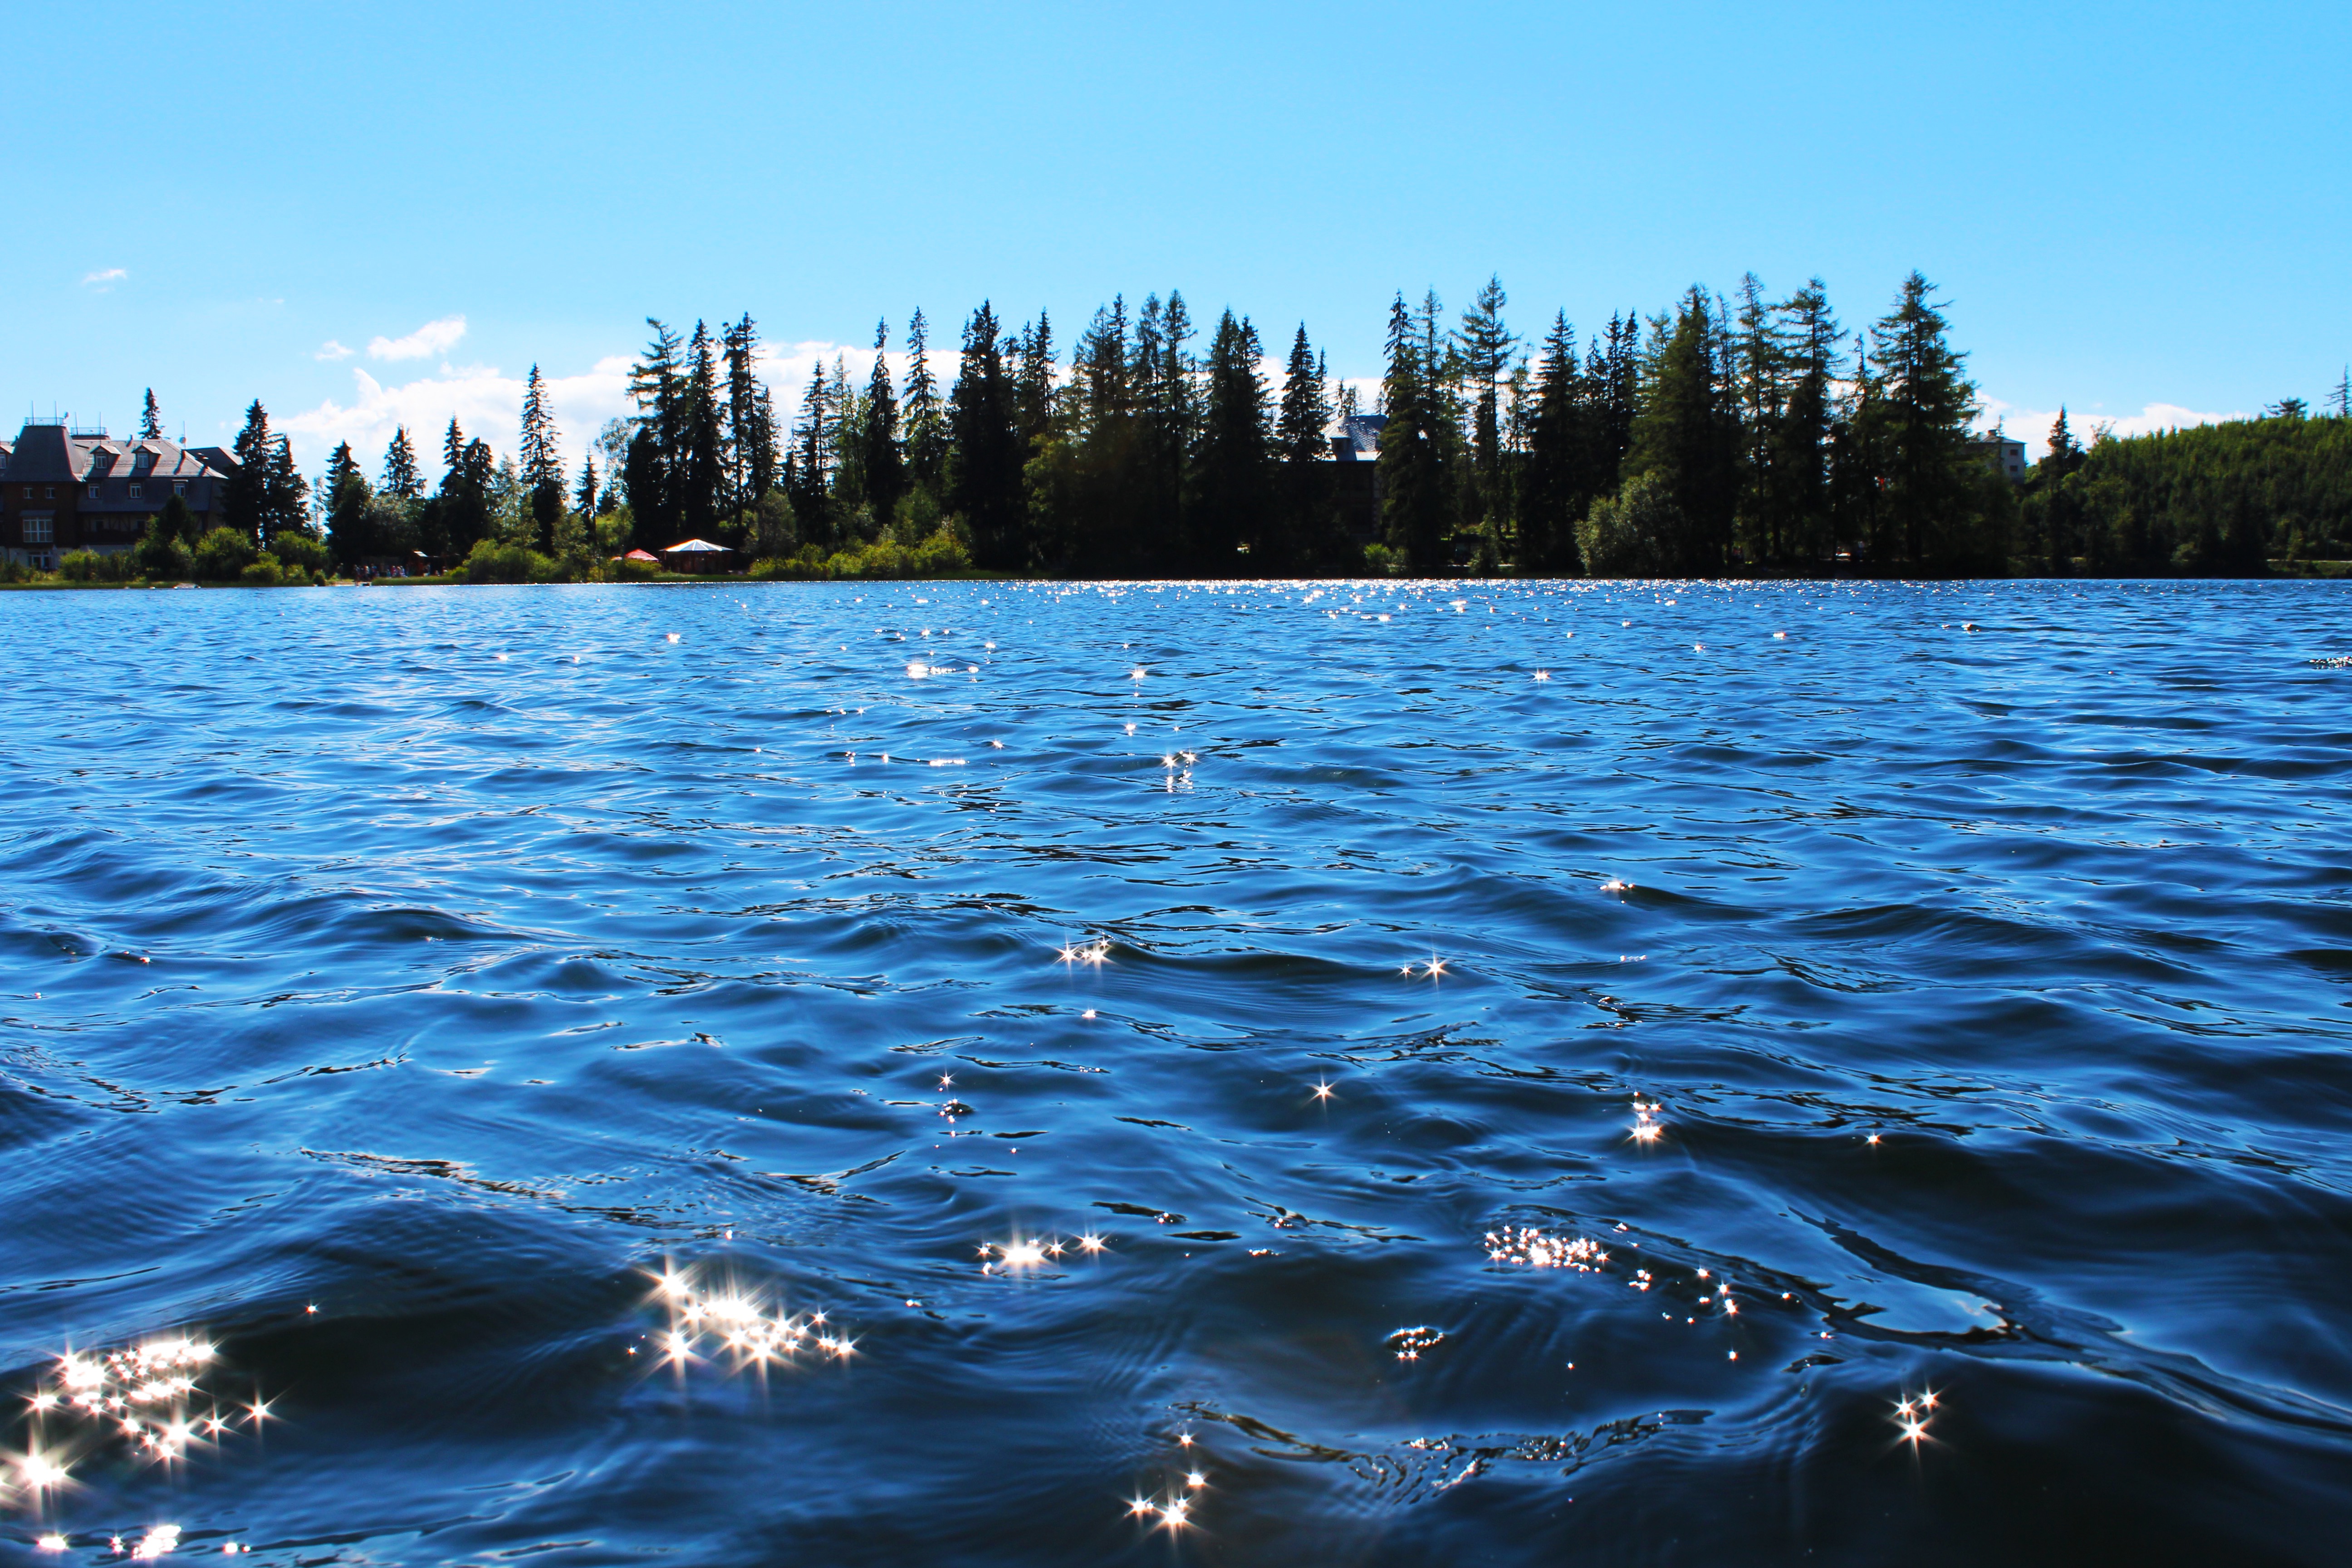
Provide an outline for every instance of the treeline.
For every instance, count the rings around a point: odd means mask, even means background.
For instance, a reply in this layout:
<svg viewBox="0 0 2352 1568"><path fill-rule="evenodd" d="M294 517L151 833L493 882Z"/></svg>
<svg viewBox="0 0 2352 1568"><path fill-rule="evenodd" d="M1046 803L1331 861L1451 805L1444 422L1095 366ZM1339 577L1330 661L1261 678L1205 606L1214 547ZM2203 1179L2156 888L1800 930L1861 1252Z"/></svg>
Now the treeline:
<svg viewBox="0 0 2352 1568"><path fill-rule="evenodd" d="M1102 306L1062 360L1046 314L1009 330L985 303L965 321L953 385L942 396L919 312L911 323L902 383L880 353L863 388L841 366L818 367L793 431L781 433L755 374L756 329L747 317L713 339L699 325L686 342L659 323L631 383L638 401L615 497L651 541L712 535L758 556L953 527L987 569L1077 575L1222 575L1362 569L1548 573L1822 569L1843 555L1890 570L2000 570L2015 505L1970 439L1976 401L1926 279L1913 275L1887 315L1861 335L1840 328L1818 281L1779 301L1748 278L1736 303L1693 288L1673 310L1644 320L1619 312L1584 342L1562 313L1531 346L1505 320L1505 291L1493 280L1453 323L1433 295L1392 306L1379 398L1378 511L1351 508L1331 459L1330 427L1357 408L1299 325L1274 378L1257 327L1229 310L1200 334L1181 293Z"/></svg>
<svg viewBox="0 0 2352 1568"><path fill-rule="evenodd" d="M2293 401L2259 422L2081 447L2060 417L2050 453L2021 488L2002 477L1974 427L1979 403L1930 283L1916 271L1865 329L1843 328L1819 279L1778 300L1751 274L1730 299L1694 286L1670 310L1644 317L1621 310L1583 337L1562 311L1532 341L1510 325L1499 280L1450 321L1433 293L1391 304L1379 393L1365 411L1298 325L1276 363L1251 321L1226 310L1204 334L1179 292L1103 305L1063 354L1047 315L1009 326L985 302L969 315L944 384L919 310L895 354L884 322L861 385L840 359L817 366L787 429L759 372L761 339L751 318L681 333L656 320L629 382L635 412L608 424L574 471L567 468L537 366L529 373L516 455L504 458L451 420L432 486L406 429L397 430L373 479L346 443L333 453L304 526L301 484L257 402L248 412L232 520L247 547L296 561L320 538L339 569L424 555L505 578L626 574L614 558L697 537L727 544L771 575L933 569L961 562L1015 575L1219 576L1371 571L1643 574L2256 571L2277 557L2345 552L2347 422L2313 418ZM1379 433L1376 468L1332 461L1332 431L1362 412Z"/></svg>
<svg viewBox="0 0 2352 1568"><path fill-rule="evenodd" d="M2087 448L2075 439L2063 409L2051 433L2049 451L2034 469L2024 490L2020 548L2041 569L2096 574L2256 574L2273 563L2352 559L2352 386L2339 384L2330 417L2312 417L2300 400L2285 399L2264 417L2116 440L2096 435Z"/></svg>

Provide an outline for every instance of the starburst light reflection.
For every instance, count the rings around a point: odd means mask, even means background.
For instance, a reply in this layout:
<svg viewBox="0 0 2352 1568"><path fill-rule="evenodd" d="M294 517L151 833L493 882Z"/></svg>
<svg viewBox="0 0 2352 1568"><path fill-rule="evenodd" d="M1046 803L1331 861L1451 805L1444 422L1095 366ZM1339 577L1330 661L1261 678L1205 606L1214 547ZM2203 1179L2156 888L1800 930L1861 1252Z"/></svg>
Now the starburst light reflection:
<svg viewBox="0 0 2352 1568"><path fill-rule="evenodd" d="M1567 1268L1585 1272L1599 1272L1610 1259L1599 1242L1588 1237L1551 1235L1533 1227L1507 1228L1486 1233L1485 1241L1490 1261L1516 1263L1537 1268Z"/></svg>
<svg viewBox="0 0 2352 1568"><path fill-rule="evenodd" d="M688 1363L724 1354L737 1369L800 1363L803 1357L847 1361L856 1351L855 1339L830 1327L823 1311L802 1314L770 1308L761 1298L736 1289L705 1290L688 1278L667 1270L656 1278L657 1293L668 1311L669 1328L660 1338L661 1358L682 1372Z"/></svg>

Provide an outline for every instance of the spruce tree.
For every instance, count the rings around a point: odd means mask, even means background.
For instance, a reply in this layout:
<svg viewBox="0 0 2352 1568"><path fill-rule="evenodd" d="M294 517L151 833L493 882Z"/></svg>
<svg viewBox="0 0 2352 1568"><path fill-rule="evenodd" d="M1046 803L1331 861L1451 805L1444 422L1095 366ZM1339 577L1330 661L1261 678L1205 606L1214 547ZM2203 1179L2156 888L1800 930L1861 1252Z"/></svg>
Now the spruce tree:
<svg viewBox="0 0 2352 1568"><path fill-rule="evenodd" d="M726 388L726 495L723 508L729 516L739 516L750 509L767 487L761 480L762 449L772 446L772 437L766 427L761 398L764 390L755 374L759 341L756 324L747 312L720 334Z"/></svg>
<svg viewBox="0 0 2352 1568"><path fill-rule="evenodd" d="M702 321L698 321L688 350L688 376L682 416L682 456L680 525L688 536L704 537L717 531L724 511L727 466L723 407L715 347Z"/></svg>
<svg viewBox="0 0 2352 1568"><path fill-rule="evenodd" d="M572 499L573 509L583 521L593 525L599 498L599 479L591 453L583 456L582 469Z"/></svg>
<svg viewBox="0 0 2352 1568"><path fill-rule="evenodd" d="M268 446L264 465L263 503L261 531L264 548L272 547L284 534L308 531L308 485L295 465L288 437L280 435Z"/></svg>
<svg viewBox="0 0 2352 1568"><path fill-rule="evenodd" d="M1916 269L1901 285L1895 307L1871 330L1874 367L1885 389L1882 419L1885 505L1902 530L1903 557L1914 566L1946 567L1999 558L1999 545L1975 537L1983 464L1971 446L1970 425L1977 412L1975 390L1963 374L1965 356L1949 347L1945 319L1932 299L1933 286Z"/></svg>
<svg viewBox="0 0 2352 1568"><path fill-rule="evenodd" d="M1452 481L1440 439L1433 432L1436 411L1425 359L1430 352L1432 335L1425 319L1419 330L1400 292L1393 300L1387 339L1387 369L1381 388L1385 417L1380 438L1379 457L1382 521L1389 544L1417 572L1433 574L1450 563Z"/></svg>
<svg viewBox="0 0 2352 1568"><path fill-rule="evenodd" d="M422 498L424 488L414 447L404 426L396 426L394 436L387 447L380 489L383 493L404 503L412 503Z"/></svg>
<svg viewBox="0 0 2352 1568"><path fill-rule="evenodd" d="M2340 376L2337 387L2331 393L2329 400L2336 418L2352 418L2352 365L2347 365Z"/></svg>
<svg viewBox="0 0 2352 1568"><path fill-rule="evenodd" d="M1049 315L1042 309L1036 322L1021 335L1021 350L1014 390L1017 423L1022 436L1024 457L1034 452L1049 437L1055 418L1055 363Z"/></svg>
<svg viewBox="0 0 2352 1568"><path fill-rule="evenodd" d="M1588 426L1585 379L1579 370L1575 331L1561 310L1545 339L1538 363L1532 423L1520 510L1519 564L1530 574L1562 574L1576 569L1575 525L1592 499L1586 474L1592 435Z"/></svg>
<svg viewBox="0 0 2352 1568"><path fill-rule="evenodd" d="M444 452L445 472L434 503L436 539L428 542L461 558L489 533L491 488L496 477L496 460L485 440L467 441L454 416L445 435Z"/></svg>
<svg viewBox="0 0 2352 1568"><path fill-rule="evenodd" d="M632 366L629 389L639 411L625 466L625 483L636 524L638 544L662 547L683 540L688 375L679 338L656 319L646 319L655 334L644 357Z"/></svg>
<svg viewBox="0 0 2352 1568"><path fill-rule="evenodd" d="M1698 574L1719 574L1727 559L1738 498L1738 418L1719 360L1716 316L1706 291L1696 286L1686 291L1669 327L1661 318L1649 352L1628 471L1657 476L1687 532L1681 541L1666 542L1663 554L1680 570Z"/></svg>
<svg viewBox="0 0 2352 1568"><path fill-rule="evenodd" d="M1470 457L1466 479L1466 515L1496 535L1507 527L1509 504L1506 490L1500 410L1500 383L1517 339L1506 327L1500 311L1508 300L1497 277L1491 277L1463 317L1459 332L1463 367L1472 400Z"/></svg>
<svg viewBox="0 0 2352 1568"><path fill-rule="evenodd" d="M1259 563L1260 570L1295 570L1341 555L1330 526L1332 515L1324 462L1328 453L1326 431L1333 416L1323 362L1312 350L1303 321L1297 330L1286 367L1275 434L1275 447L1282 463L1283 479L1278 526L1273 530L1266 560Z"/></svg>
<svg viewBox="0 0 2352 1568"><path fill-rule="evenodd" d="M1719 302L1718 326L1726 376L1733 391L1733 408L1738 426L1738 493L1735 536L1750 560L1779 562L1788 552L1788 523L1774 480L1773 445L1789 398L1790 358L1775 308L1766 300L1760 280L1752 270L1742 277L1737 312Z"/></svg>
<svg viewBox="0 0 2352 1568"><path fill-rule="evenodd" d="M992 571L1021 571L1029 566L1020 446L1011 378L1006 374L999 324L989 303L984 302L972 314L965 328L959 374L949 400L948 419L950 442L948 498L950 510L961 515L971 534L975 563Z"/></svg>
<svg viewBox="0 0 2352 1568"><path fill-rule="evenodd" d="M832 377L821 361L814 369L800 411L800 424L787 486L788 495L803 537L821 545L835 542L831 486L835 461L836 415Z"/></svg>
<svg viewBox="0 0 2352 1568"><path fill-rule="evenodd" d="M551 548L554 524L563 510L564 489L557 428L546 403L544 385L535 363L530 369L521 415L519 452L520 479L535 526L535 547L544 552Z"/></svg>
<svg viewBox="0 0 2352 1568"><path fill-rule="evenodd" d="M352 454L347 441L331 454L322 486L326 498L328 542L331 557L337 565L348 570L373 552L368 534L374 496Z"/></svg>
<svg viewBox="0 0 2352 1568"><path fill-rule="evenodd" d="M1240 572L1244 549L1254 551L1266 533L1265 504L1269 474L1265 389L1258 370L1263 346L1251 322L1227 310L1219 320L1207 362L1201 436L1193 455L1192 521L1196 570L1208 576L1232 576Z"/></svg>
<svg viewBox="0 0 2352 1568"><path fill-rule="evenodd" d="M867 501L878 524L887 529L893 522L905 485L897 401L887 357L887 320L877 323L875 358L867 386L863 433L863 480Z"/></svg>
<svg viewBox="0 0 2352 1568"><path fill-rule="evenodd" d="M1783 359L1780 410L1765 442L1768 488L1777 532L1776 559L1815 563L1832 552L1831 462L1836 397L1836 371L1843 333L1831 312L1823 282L1816 277L1789 300L1772 308L1777 321L1775 343Z"/></svg>
<svg viewBox="0 0 2352 1568"><path fill-rule="evenodd" d="M152 388L147 388L144 393L142 411L136 438L142 440L161 438L163 433L160 408Z"/></svg>
<svg viewBox="0 0 2352 1568"><path fill-rule="evenodd" d="M910 321L908 331L909 365L905 391L903 423L909 480L937 498L945 497L948 443L946 415L937 383L927 359L928 327L923 312L918 308Z"/></svg>
<svg viewBox="0 0 2352 1568"><path fill-rule="evenodd" d="M265 529L269 502L270 468L273 443L266 409L257 398L247 410L246 421L233 446L236 468L225 486L222 500L224 523L251 543L266 546Z"/></svg>

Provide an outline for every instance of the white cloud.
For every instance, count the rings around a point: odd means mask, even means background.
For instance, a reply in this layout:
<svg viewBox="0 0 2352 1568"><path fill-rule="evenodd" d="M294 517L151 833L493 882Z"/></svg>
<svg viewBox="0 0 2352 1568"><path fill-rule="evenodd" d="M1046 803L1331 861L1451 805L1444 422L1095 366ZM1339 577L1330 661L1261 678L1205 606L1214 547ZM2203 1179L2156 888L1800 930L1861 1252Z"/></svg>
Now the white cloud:
<svg viewBox="0 0 2352 1568"><path fill-rule="evenodd" d="M2088 445L2095 430L2103 427L2115 437L2128 437L2249 418L2246 412L2199 412L2181 405L2166 403L2149 403L2137 415L2109 415L2099 405L2066 410L2070 431L2076 440ZM2048 435L2057 416L2057 410L2032 410L1990 397L1983 399L1985 419L2000 424L2011 438L2024 441L2030 459L2038 461L2048 450Z"/></svg>
<svg viewBox="0 0 2352 1568"><path fill-rule="evenodd" d="M333 362L350 358L355 351L335 340L328 340L314 355L314 359L324 362Z"/></svg>
<svg viewBox="0 0 2352 1568"><path fill-rule="evenodd" d="M443 434L453 416L468 439L484 438L503 456L517 448L524 379L491 367L443 365L438 373L388 385L362 367L352 367L353 395L348 405L331 398L279 422L303 468L316 471L337 443L349 440L364 471L374 476L395 427L405 426L429 485L438 480ZM635 353L603 356L583 374L545 377L546 395L556 419L566 469L573 475L606 420L635 412L626 386ZM816 366L842 361L854 389L865 388L877 351L814 340L785 344L763 344L756 359L757 374L768 385L786 440ZM944 399L956 376L961 357L953 351L930 356L931 367ZM896 349L887 355L902 389L909 356ZM462 331L463 316L421 329L412 339L453 322ZM379 352L381 338L368 351L374 359L396 357ZM317 358L336 358L322 349Z"/></svg>
<svg viewBox="0 0 2352 1568"><path fill-rule="evenodd" d="M301 466L316 468L336 444L349 440L364 471L373 476L396 427L405 426L430 484L438 477L444 433L454 416L467 439L482 438L501 454L512 454L517 445L524 381L488 366L445 367L440 372L404 384L385 385L363 368L353 367L354 397L347 405L331 398L282 422ZM545 378L544 384L567 468L572 472L606 419L632 411L627 391L628 357L606 356L582 374Z"/></svg>
<svg viewBox="0 0 2352 1568"><path fill-rule="evenodd" d="M371 358L382 361L398 361L432 358L446 353L466 335L467 321L461 313L427 322L415 331L398 339L376 337L370 342L367 352Z"/></svg>
<svg viewBox="0 0 2352 1568"><path fill-rule="evenodd" d="M127 269L121 268L112 268L89 273L80 279L83 286L97 286L102 289L127 278Z"/></svg>

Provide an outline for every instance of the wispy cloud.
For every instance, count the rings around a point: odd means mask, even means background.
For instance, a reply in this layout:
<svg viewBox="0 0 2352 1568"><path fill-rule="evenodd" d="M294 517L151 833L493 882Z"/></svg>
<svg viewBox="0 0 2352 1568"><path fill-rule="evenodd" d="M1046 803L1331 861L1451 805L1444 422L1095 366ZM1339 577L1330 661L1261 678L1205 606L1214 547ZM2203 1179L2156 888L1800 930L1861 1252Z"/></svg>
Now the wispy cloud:
<svg viewBox="0 0 2352 1568"><path fill-rule="evenodd" d="M328 340L314 355L314 359L323 362L337 362L351 357L355 351L335 340Z"/></svg>
<svg viewBox="0 0 2352 1568"><path fill-rule="evenodd" d="M2095 429L2105 428L2111 436L2128 437L2249 418L2244 411L2202 412L2169 403L2148 403L2137 414L2110 415L2098 405L2067 410L2070 430L2076 440L2087 443ZM2057 410L2032 410L1988 396L1983 400L1985 417L2000 424L2011 438L2024 441L2030 457L2037 461L2047 453L2049 433L2057 416Z"/></svg>
<svg viewBox="0 0 2352 1568"><path fill-rule="evenodd" d="M127 269L121 268L113 268L87 273L80 280L83 286L97 288L102 291L111 287L115 283L127 279Z"/></svg>
<svg viewBox="0 0 2352 1568"><path fill-rule="evenodd" d="M379 336L371 341L366 351L371 358L381 361L401 361L431 358L445 353L465 336L467 322L461 313L429 321L414 331L395 340Z"/></svg>

